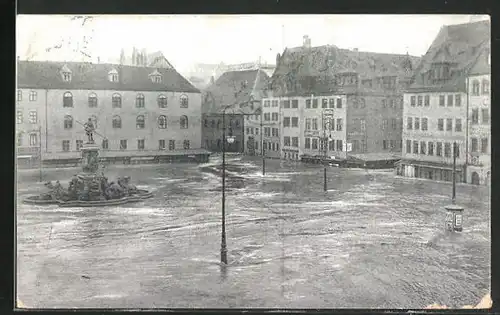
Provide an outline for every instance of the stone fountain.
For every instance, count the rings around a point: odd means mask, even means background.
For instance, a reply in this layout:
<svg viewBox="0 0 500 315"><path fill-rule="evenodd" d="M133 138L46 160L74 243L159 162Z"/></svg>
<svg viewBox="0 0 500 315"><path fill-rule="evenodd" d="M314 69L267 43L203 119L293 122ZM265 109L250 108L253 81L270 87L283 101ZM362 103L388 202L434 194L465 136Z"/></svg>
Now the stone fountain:
<svg viewBox="0 0 500 315"><path fill-rule="evenodd" d="M82 172L73 176L69 183L69 187L66 190L57 180L55 184L48 182L44 184L50 191L37 196L30 196L24 199L24 203L33 204L57 204L63 207L102 206L111 205L118 205L138 201L152 197L152 194L146 190L138 189L130 183L130 177L126 176L117 178L116 182L109 182L103 171L99 172L99 146L95 144L93 137L95 130L91 119L84 125L88 140L81 148L82 162Z"/></svg>

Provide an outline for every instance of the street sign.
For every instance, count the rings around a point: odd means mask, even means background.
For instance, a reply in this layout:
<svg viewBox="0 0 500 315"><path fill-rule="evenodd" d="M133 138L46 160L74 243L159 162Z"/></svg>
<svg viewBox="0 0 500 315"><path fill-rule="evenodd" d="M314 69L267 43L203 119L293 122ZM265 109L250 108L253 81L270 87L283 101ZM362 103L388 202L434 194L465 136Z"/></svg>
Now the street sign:
<svg viewBox="0 0 500 315"><path fill-rule="evenodd" d="M319 135L319 131L313 130L307 130L309 131L305 131L304 134L305 137L318 137Z"/></svg>
<svg viewBox="0 0 500 315"><path fill-rule="evenodd" d="M323 111L323 115L325 118L329 118L333 117L334 113L334 110L332 109L324 109Z"/></svg>

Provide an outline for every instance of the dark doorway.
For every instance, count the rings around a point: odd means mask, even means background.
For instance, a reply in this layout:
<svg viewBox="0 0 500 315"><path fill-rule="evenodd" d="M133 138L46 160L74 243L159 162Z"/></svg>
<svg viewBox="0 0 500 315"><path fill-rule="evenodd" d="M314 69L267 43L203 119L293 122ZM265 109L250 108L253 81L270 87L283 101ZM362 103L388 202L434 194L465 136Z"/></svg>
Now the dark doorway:
<svg viewBox="0 0 500 315"><path fill-rule="evenodd" d="M473 172L471 178L471 183L474 185L478 185L480 184L480 180L479 176L477 172Z"/></svg>

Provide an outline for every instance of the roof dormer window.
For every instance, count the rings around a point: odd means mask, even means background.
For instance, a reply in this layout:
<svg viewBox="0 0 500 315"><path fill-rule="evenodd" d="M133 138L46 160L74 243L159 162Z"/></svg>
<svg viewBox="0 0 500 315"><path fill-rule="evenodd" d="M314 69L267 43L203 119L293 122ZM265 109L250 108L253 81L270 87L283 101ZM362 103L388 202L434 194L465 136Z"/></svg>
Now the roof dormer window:
<svg viewBox="0 0 500 315"><path fill-rule="evenodd" d="M61 73L63 81L68 82L70 82L72 78L72 71L66 66L68 65L64 65L61 70Z"/></svg>
<svg viewBox="0 0 500 315"><path fill-rule="evenodd" d="M156 70L148 76L150 77L150 78L153 83L161 83L162 81L162 77L161 73L158 72L158 70Z"/></svg>
<svg viewBox="0 0 500 315"><path fill-rule="evenodd" d="M108 72L108 78L110 82L118 82L119 79L117 70L116 69L112 69L112 70Z"/></svg>

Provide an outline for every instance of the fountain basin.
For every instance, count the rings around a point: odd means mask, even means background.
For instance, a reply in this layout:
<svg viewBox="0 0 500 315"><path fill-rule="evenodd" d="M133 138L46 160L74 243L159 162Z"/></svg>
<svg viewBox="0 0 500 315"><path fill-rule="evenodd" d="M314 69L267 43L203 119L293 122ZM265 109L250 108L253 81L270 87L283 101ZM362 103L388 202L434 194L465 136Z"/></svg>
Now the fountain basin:
<svg viewBox="0 0 500 315"><path fill-rule="evenodd" d="M153 195L150 191L138 189L137 192L131 195L116 199L102 200L89 201L81 200L71 200L67 201L61 200L49 200L41 198L41 196L29 196L23 200L23 203L28 204L43 205L47 205L56 204L60 207L94 207L113 206L120 205L128 203L138 202L145 199L151 198Z"/></svg>

